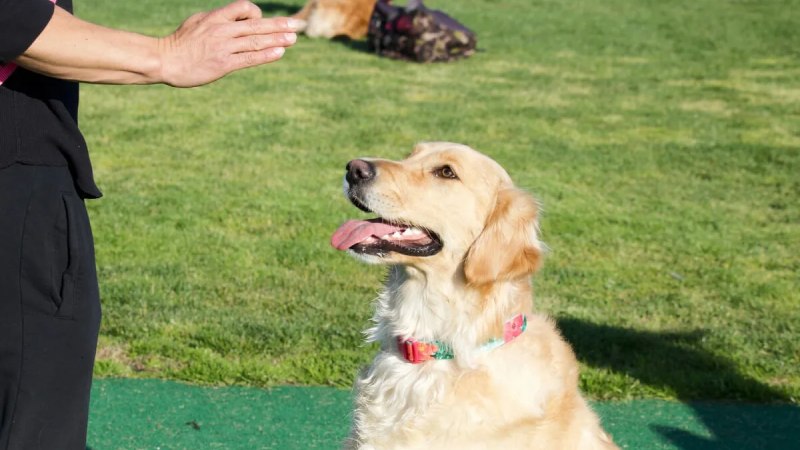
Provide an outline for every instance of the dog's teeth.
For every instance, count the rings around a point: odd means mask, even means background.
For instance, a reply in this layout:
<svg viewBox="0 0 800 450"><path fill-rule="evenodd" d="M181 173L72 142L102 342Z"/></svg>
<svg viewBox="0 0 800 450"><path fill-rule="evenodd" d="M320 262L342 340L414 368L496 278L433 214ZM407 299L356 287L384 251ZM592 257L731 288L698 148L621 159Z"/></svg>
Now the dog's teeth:
<svg viewBox="0 0 800 450"><path fill-rule="evenodd" d="M402 236L401 232L397 231L391 235L391 237L396 238L398 238Z"/></svg>

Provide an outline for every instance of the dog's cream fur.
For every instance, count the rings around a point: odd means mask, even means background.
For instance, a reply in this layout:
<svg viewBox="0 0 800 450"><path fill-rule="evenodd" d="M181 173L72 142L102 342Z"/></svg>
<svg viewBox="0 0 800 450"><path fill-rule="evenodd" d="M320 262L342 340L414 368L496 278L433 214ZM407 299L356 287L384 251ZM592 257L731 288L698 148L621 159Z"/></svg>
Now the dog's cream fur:
<svg viewBox="0 0 800 450"><path fill-rule="evenodd" d="M345 36L351 39L360 39L366 36L371 15L375 4L375 0L308 0L304 7L297 13L293 17L307 21L307 25L303 32L310 37L318 37L330 39L341 36Z"/></svg>
<svg viewBox="0 0 800 450"><path fill-rule="evenodd" d="M412 257L393 252L383 257L357 255L369 262L390 264L388 281L377 302L373 328L368 331L368 340L380 342L381 351L357 380L354 419L351 435L345 444L346 449L506 450L510 449L583 450L616 448L578 391L578 363L569 345L561 338L550 318L532 312L530 275L540 266L542 250L537 227L537 204L530 195L514 187L509 175L493 160L463 145L448 143L422 143L404 161L370 159L377 172L360 199L372 211L390 221L413 224L436 232L445 244L441 252L430 257ZM411 364L400 356L395 339L399 336L451 343L456 358ZM528 316L528 330L511 342L491 351L480 350L482 343L501 334L505 320L522 312ZM454 170L459 179L436 177L435 171L446 164Z"/></svg>

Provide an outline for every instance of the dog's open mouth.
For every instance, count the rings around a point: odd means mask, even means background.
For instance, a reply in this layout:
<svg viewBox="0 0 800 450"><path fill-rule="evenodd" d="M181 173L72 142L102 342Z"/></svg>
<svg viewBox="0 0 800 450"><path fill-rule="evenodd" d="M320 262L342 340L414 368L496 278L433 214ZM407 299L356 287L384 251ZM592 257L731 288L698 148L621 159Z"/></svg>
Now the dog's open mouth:
<svg viewBox="0 0 800 450"><path fill-rule="evenodd" d="M390 222L380 218L368 220L350 220L346 222L336 230L331 239L331 245L339 250L350 250L357 253L384 256L390 252L394 252L412 256L431 256L439 252L443 247L441 239L433 232L424 228Z"/></svg>

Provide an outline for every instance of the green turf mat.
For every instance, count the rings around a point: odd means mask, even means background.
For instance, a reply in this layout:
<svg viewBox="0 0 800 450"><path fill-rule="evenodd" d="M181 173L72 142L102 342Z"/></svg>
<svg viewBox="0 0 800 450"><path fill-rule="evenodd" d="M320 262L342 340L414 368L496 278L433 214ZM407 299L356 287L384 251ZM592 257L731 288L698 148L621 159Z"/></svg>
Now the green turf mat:
<svg viewBox="0 0 800 450"><path fill-rule="evenodd" d="M282 387L268 390L238 387L218 388L193 386L162 380L96 380L93 387L88 447L93 450L174 449L200 450L209 449L335 449L346 435L349 421L350 393L344 390L314 387Z"/></svg>
<svg viewBox="0 0 800 450"><path fill-rule="evenodd" d="M319 387L281 387L267 390L241 387L214 388L151 380L105 379L95 381L89 433L89 448L93 450L176 449L198 450L207 449L336 449L346 435L350 418L350 391ZM800 408L792 405L755 405L708 403L682 403L654 400L639 400L628 402L600 402L594 404L606 427L621 447L632 449L800 449Z"/></svg>

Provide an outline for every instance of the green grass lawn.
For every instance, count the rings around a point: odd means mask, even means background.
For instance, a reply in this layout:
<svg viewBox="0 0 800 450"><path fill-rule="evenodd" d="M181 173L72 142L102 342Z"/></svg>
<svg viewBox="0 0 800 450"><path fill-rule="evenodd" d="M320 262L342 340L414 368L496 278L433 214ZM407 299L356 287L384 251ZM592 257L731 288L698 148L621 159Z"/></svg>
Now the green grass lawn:
<svg viewBox="0 0 800 450"><path fill-rule="evenodd" d="M594 399L663 398L800 402L800 8L796 1L696 0L428 0L477 31L481 53L456 64L422 65L394 62L365 53L363 44L301 40L280 63L236 74L214 85L191 90L151 87L83 86L81 121L105 198L89 202L95 233L104 315L96 373L100 376L155 377L202 383L262 386L304 384L347 387L374 352L362 339L383 269L363 265L328 247L329 236L342 221L361 214L340 195L345 162L356 156L403 157L418 140L449 140L466 143L492 156L543 202L542 233L551 250L536 280L535 306L555 317L583 363L582 388ZM158 35L170 32L185 15L220 4L195 0L120 2L81 0L77 15L112 26ZM261 3L267 15L296 11L302 0Z"/></svg>

